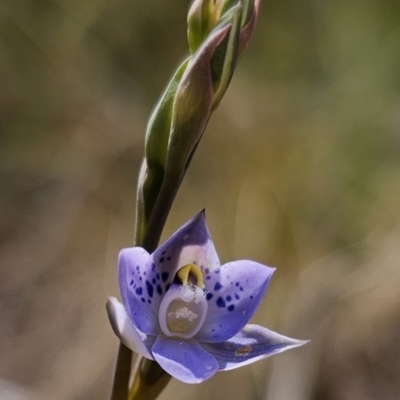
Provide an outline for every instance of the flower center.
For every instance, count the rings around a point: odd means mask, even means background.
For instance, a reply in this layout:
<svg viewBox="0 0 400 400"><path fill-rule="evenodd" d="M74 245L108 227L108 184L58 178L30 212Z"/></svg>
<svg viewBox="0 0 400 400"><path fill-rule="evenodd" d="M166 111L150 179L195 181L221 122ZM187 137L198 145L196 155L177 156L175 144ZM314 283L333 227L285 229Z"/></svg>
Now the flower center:
<svg viewBox="0 0 400 400"><path fill-rule="evenodd" d="M177 273L177 277L179 278L183 285L193 284L199 287L200 288L204 289L205 286L203 282L203 275L200 269L196 265L192 264L188 264L179 269Z"/></svg>
<svg viewBox="0 0 400 400"><path fill-rule="evenodd" d="M204 291L199 287L191 284L187 285L181 285L173 284L164 297L159 308L159 322L161 329L166 336L176 337L189 338L194 336L201 328L204 322L207 312L207 302L205 298Z"/></svg>

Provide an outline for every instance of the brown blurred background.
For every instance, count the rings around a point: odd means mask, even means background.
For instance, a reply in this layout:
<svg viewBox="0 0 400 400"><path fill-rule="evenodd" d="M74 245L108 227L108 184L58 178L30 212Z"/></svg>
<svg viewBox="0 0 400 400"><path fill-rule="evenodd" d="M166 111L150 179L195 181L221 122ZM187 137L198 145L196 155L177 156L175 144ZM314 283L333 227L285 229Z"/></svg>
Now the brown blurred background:
<svg viewBox="0 0 400 400"><path fill-rule="evenodd" d="M254 321L290 336L312 340L310 345L234 371L221 373L200 386L188 386L173 380L159 399L368 400L400 400L400 159L400 3L396 0L264 0L255 36L219 109L215 112L182 187L165 230L164 238L205 206L209 225L222 262L247 257L278 268L267 296ZM117 295L116 258L120 248L132 245L136 179L142 154L146 119L174 69L187 53L185 21L189 0L1 0L0 9L0 400L108 400L118 343L108 323L104 307L106 295Z"/></svg>

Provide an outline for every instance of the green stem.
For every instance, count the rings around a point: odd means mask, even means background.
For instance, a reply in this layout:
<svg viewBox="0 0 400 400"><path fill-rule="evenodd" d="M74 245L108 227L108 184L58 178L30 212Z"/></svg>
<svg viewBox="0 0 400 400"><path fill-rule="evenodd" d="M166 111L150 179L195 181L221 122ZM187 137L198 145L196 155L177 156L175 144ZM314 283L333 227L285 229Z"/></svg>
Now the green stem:
<svg viewBox="0 0 400 400"><path fill-rule="evenodd" d="M140 400L144 399L149 400L156 399L161 392L165 387L171 378L156 362L148 360L136 354L135 366L132 372L133 379L131 392L129 394L129 382L131 374L132 352L121 343L118 355L111 400ZM184 176L191 162L194 153L197 147L198 142L187 161L185 169L182 175L178 176L172 173L168 174L164 179L162 183L155 203L152 210L148 223L144 217L144 210L138 208L136 216L135 239L135 246L141 246L151 254L157 247L170 210ZM143 206L140 197L142 188L138 187L137 207ZM141 169L140 174L143 177L146 172L146 163L144 162ZM144 180L139 179L140 182Z"/></svg>
<svg viewBox="0 0 400 400"><path fill-rule="evenodd" d="M163 181L148 223L143 240L143 248L147 250L150 253L154 252L158 245L165 224L169 213L183 177L179 178L175 177L165 176Z"/></svg>
<svg viewBox="0 0 400 400"><path fill-rule="evenodd" d="M133 373L134 379L129 396L129 400L155 400L164 389L172 377L164 371L156 362L141 358L134 367Z"/></svg>
<svg viewBox="0 0 400 400"><path fill-rule="evenodd" d="M128 399L129 387L129 381L131 373L132 351L120 342L119 348L118 355L114 377L114 381L112 391L111 400L124 400Z"/></svg>
<svg viewBox="0 0 400 400"><path fill-rule="evenodd" d="M132 371L133 379L132 388L129 392L129 381L131 376L132 360L132 351L121 343L119 349L114 378L111 400L128 400L154 399L158 396L168 383L170 376L164 372L157 363L143 358L137 355L136 357L134 370ZM163 184L160 191L161 196L158 197L147 226L142 226L143 222L143 218L136 218L135 237L135 246L140 245L150 253L156 249L164 226L175 196L179 188L181 179L171 186Z"/></svg>

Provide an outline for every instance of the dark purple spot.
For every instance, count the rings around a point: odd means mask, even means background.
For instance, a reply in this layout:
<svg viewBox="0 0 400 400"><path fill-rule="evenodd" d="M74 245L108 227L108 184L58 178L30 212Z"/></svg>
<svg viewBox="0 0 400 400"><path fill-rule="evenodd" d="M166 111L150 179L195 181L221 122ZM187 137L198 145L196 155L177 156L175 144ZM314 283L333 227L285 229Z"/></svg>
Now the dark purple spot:
<svg viewBox="0 0 400 400"><path fill-rule="evenodd" d="M240 290L241 291L243 291L243 287L241 285Z"/></svg>
<svg viewBox="0 0 400 400"><path fill-rule="evenodd" d="M153 296L153 293L154 289L152 284L148 281L146 279L146 284L147 292L150 298L154 297Z"/></svg>
<svg viewBox="0 0 400 400"><path fill-rule="evenodd" d="M162 255L165 255L166 251L164 251L163 250Z"/></svg>
<svg viewBox="0 0 400 400"><path fill-rule="evenodd" d="M148 298L148 303L151 304L151 300L149 299Z"/></svg>
<svg viewBox="0 0 400 400"><path fill-rule="evenodd" d="M167 257L167 260L170 261L171 259L171 257Z"/></svg>
<svg viewBox="0 0 400 400"><path fill-rule="evenodd" d="M135 281L131 280L130 285L132 286L134 282Z"/></svg>
<svg viewBox="0 0 400 400"><path fill-rule="evenodd" d="M230 304L227 308L228 311L233 311L235 307L233 304L231 306Z"/></svg>
<svg viewBox="0 0 400 400"><path fill-rule="evenodd" d="M233 299L232 298L229 294L226 298L226 301L229 302Z"/></svg>
<svg viewBox="0 0 400 400"><path fill-rule="evenodd" d="M239 295L235 294L235 299L239 300L240 299Z"/></svg>
<svg viewBox="0 0 400 400"><path fill-rule="evenodd" d="M148 271L144 271L144 276L146 276L147 272Z"/></svg>
<svg viewBox="0 0 400 400"><path fill-rule="evenodd" d="M138 266L136 266L136 268L139 272L140 267Z"/></svg>
<svg viewBox="0 0 400 400"><path fill-rule="evenodd" d="M239 282L236 282L235 286L236 284L236 287L239 287Z"/></svg>
<svg viewBox="0 0 400 400"><path fill-rule="evenodd" d="M250 296L251 301L253 298L253 296Z"/></svg>
<svg viewBox="0 0 400 400"><path fill-rule="evenodd" d="M143 303L145 303L145 299L142 297L141 299Z"/></svg>
<svg viewBox="0 0 400 400"><path fill-rule="evenodd" d="M169 289L171 284L170 283L166 285L166 293Z"/></svg>
<svg viewBox="0 0 400 400"><path fill-rule="evenodd" d="M140 281L142 281L142 277L139 277Z"/></svg>
<svg viewBox="0 0 400 400"><path fill-rule="evenodd" d="M156 279L159 280L160 279L160 275L158 272L156 275Z"/></svg>
<svg viewBox="0 0 400 400"><path fill-rule="evenodd" d="M220 273L220 269L218 269L214 270L214 272L215 274L219 274Z"/></svg>
<svg viewBox="0 0 400 400"><path fill-rule="evenodd" d="M209 268L206 268L205 271L206 274L209 274L210 271Z"/></svg>
<svg viewBox="0 0 400 400"><path fill-rule="evenodd" d="M168 279L169 275L169 274L168 272L163 272L161 275L163 283L164 282Z"/></svg>
<svg viewBox="0 0 400 400"><path fill-rule="evenodd" d="M154 271L156 266L155 263L152 263L152 267L151 270Z"/></svg>
<svg viewBox="0 0 400 400"><path fill-rule="evenodd" d="M223 298L221 297L219 297L216 301L216 305L220 308L224 308L225 306L225 302Z"/></svg>
<svg viewBox="0 0 400 400"><path fill-rule="evenodd" d="M213 297L213 293L209 292L206 294L206 300L208 300L208 301Z"/></svg>
<svg viewBox="0 0 400 400"><path fill-rule="evenodd" d="M206 277L206 280L210 280L211 278L210 274L209 276L208 274Z"/></svg>
<svg viewBox="0 0 400 400"><path fill-rule="evenodd" d="M154 284L156 283L156 279L154 277L152 280L153 285Z"/></svg>
<svg viewBox="0 0 400 400"><path fill-rule="evenodd" d="M164 257L161 257L159 260L160 263L163 263L164 261Z"/></svg>
<svg viewBox="0 0 400 400"><path fill-rule="evenodd" d="M138 287L136 290L136 294L139 295L143 294L141 293L143 292L141 287Z"/></svg>
<svg viewBox="0 0 400 400"><path fill-rule="evenodd" d="M158 286L156 288L159 295L162 295L162 289L160 285L156 285Z"/></svg>
<svg viewBox="0 0 400 400"><path fill-rule="evenodd" d="M222 287L222 285L218 282L216 282L214 287L214 291L217 291L221 289Z"/></svg>
<svg viewBox="0 0 400 400"><path fill-rule="evenodd" d="M212 332L215 332L215 329L211 329Z"/></svg>

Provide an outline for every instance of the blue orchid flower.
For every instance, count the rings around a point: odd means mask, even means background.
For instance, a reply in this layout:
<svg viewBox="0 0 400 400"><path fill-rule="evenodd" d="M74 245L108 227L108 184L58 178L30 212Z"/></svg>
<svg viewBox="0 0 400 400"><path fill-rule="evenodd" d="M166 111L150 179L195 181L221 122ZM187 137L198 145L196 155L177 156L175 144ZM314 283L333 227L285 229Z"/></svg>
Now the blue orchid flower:
<svg viewBox="0 0 400 400"><path fill-rule="evenodd" d="M157 361L164 370L177 379L186 383L200 383L212 377L217 371L234 369L281 352L308 343L286 337L262 327L248 323L262 301L274 269L252 261L245 260L230 262L221 266L206 225L205 214L201 212L181 228L151 255L140 247L123 249L119 256L119 281L122 303L112 296L108 299L107 310L114 332L127 347L148 359Z"/></svg>

